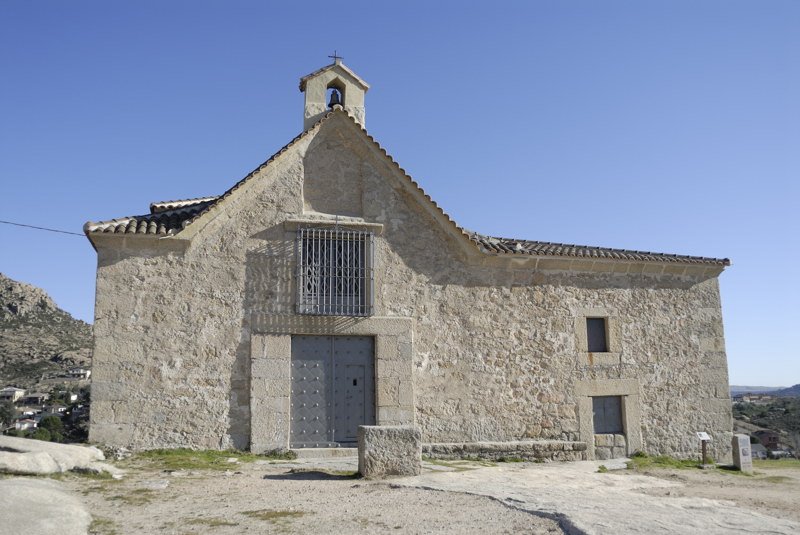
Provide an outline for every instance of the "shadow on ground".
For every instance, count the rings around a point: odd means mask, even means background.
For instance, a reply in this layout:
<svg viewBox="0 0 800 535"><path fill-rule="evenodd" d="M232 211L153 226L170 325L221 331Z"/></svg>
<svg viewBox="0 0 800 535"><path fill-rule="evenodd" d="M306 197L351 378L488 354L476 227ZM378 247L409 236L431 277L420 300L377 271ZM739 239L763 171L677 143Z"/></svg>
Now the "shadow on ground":
<svg viewBox="0 0 800 535"><path fill-rule="evenodd" d="M285 473L281 474L273 474L265 475L262 479L275 480L293 480L297 481L308 480L347 480L360 479L361 476L357 473L349 473L339 474L318 470L312 470L292 469Z"/></svg>

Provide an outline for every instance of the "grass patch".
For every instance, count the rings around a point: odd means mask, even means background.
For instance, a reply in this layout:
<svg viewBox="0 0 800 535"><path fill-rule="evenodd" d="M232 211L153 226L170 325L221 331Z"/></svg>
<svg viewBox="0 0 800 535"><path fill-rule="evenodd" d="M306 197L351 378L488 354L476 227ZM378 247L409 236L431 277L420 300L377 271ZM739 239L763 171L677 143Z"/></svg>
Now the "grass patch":
<svg viewBox="0 0 800 535"><path fill-rule="evenodd" d="M127 505L139 506L149 504L153 498L153 491L149 489L136 489L129 492L129 494L125 495L120 494L109 497L108 499L121 501Z"/></svg>
<svg viewBox="0 0 800 535"><path fill-rule="evenodd" d="M639 470L644 470L652 468L673 469L694 469L700 466L700 461L692 460L680 460L665 456L652 457L642 454L632 456L631 460L626 463L628 469Z"/></svg>
<svg viewBox="0 0 800 535"><path fill-rule="evenodd" d="M525 460L520 457L513 456L507 457L504 456L497 459L497 462L502 463L518 463L525 462L523 461Z"/></svg>
<svg viewBox="0 0 800 535"><path fill-rule="evenodd" d="M89 535L117 535L117 524L112 520L100 518L94 518L90 524L89 529Z"/></svg>
<svg viewBox="0 0 800 535"><path fill-rule="evenodd" d="M599 473L604 473L608 472L608 468L604 465L599 465L597 471Z"/></svg>
<svg viewBox="0 0 800 535"><path fill-rule="evenodd" d="M800 468L800 459L796 459L784 458L785 459L763 460L754 460L753 463L754 467L765 468L763 469L780 468Z"/></svg>
<svg viewBox="0 0 800 535"><path fill-rule="evenodd" d="M94 485L85 487L80 493L85 496L93 492L105 492L110 490L108 486L104 484L99 485Z"/></svg>
<svg viewBox="0 0 800 535"><path fill-rule="evenodd" d="M212 527L231 526L238 526L238 523L229 522L218 518L194 518L196 519L187 520L186 523L190 525L204 525Z"/></svg>
<svg viewBox="0 0 800 535"><path fill-rule="evenodd" d="M219 451L215 450L165 449L157 449L142 452L135 454L121 462L121 464L136 467L156 468L178 470L228 470L234 467L239 463L247 463L259 460L292 459L296 458L296 454L292 452L274 452L264 455L260 455L234 450ZM235 458L238 462L228 462L230 458Z"/></svg>
<svg viewBox="0 0 800 535"><path fill-rule="evenodd" d="M721 465L717 467L719 472L720 473L724 473L737 475L741 475L747 477L752 477L754 474L749 473L741 471L734 465Z"/></svg>
<svg viewBox="0 0 800 535"><path fill-rule="evenodd" d="M772 483L790 483L794 481L792 477L782 476L777 475L775 476L771 476L759 477L757 481L764 481Z"/></svg>
<svg viewBox="0 0 800 535"><path fill-rule="evenodd" d="M245 511L240 514L261 520L273 522L284 520L288 520L301 517L307 514L307 513L303 511L273 510L266 509L262 510Z"/></svg>

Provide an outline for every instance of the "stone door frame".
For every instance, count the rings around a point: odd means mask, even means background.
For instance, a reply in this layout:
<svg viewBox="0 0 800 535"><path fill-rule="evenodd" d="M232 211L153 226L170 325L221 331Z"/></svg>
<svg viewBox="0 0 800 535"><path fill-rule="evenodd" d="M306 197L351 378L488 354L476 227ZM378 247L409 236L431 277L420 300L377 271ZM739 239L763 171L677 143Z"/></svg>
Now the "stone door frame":
<svg viewBox="0 0 800 535"><path fill-rule="evenodd" d="M262 318L261 324L268 324L270 332L252 333L250 339L250 450L256 454L277 449L288 449L290 443L291 380L291 335L316 335L335 336L346 335L375 337L375 396L377 425L413 425L415 421L412 356L413 322L410 318L384 317L354 318L352 317L290 316Z"/></svg>
<svg viewBox="0 0 800 535"><path fill-rule="evenodd" d="M581 380L575 382L574 390L578 403L578 409L580 436L580 440L587 443L586 460L595 460L595 447L592 398L598 396L618 396L622 398L622 415L623 425L626 441L627 455L642 449L639 383L638 379L620 379L616 380Z"/></svg>

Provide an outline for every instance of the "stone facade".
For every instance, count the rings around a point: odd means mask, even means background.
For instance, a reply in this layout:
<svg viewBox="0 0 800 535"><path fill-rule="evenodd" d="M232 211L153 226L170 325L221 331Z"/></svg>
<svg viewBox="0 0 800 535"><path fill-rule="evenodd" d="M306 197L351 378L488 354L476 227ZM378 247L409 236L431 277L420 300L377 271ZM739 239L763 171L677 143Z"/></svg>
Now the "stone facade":
<svg viewBox="0 0 800 535"><path fill-rule="evenodd" d="M337 107L221 197L153 205L151 215L86 225L86 232L98 253L94 364L90 439L99 443L135 448L249 448L260 451L290 447L292 335L304 334L374 336L376 425L418 425L425 444L562 442L586 458L596 458L591 399L595 396L619 396L622 400L626 454L640 449L652 455L698 456L697 430L713 435L710 454L717 460L730 459L731 414L719 292L717 278L728 261L601 249L595 256L534 253L528 241L507 252L496 252L452 222L345 111ZM374 311L367 317L297 315L295 239L299 227L363 229L374 234ZM608 351L587 351L586 317L606 319Z"/></svg>

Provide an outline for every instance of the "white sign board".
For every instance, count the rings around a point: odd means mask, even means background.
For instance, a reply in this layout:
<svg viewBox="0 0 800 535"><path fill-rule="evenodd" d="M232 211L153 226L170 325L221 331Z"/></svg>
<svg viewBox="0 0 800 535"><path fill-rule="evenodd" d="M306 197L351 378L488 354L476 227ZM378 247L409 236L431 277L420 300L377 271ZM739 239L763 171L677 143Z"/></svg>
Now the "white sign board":
<svg viewBox="0 0 800 535"><path fill-rule="evenodd" d="M697 432L697 437L702 441L710 441L712 440L708 433L704 432Z"/></svg>

